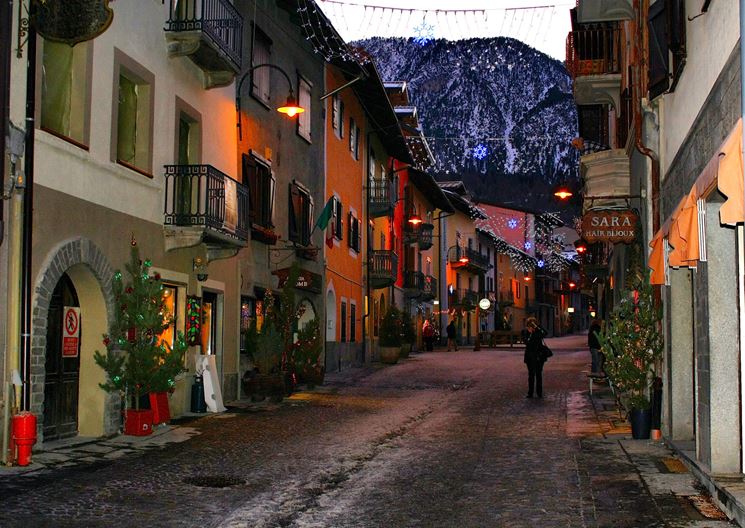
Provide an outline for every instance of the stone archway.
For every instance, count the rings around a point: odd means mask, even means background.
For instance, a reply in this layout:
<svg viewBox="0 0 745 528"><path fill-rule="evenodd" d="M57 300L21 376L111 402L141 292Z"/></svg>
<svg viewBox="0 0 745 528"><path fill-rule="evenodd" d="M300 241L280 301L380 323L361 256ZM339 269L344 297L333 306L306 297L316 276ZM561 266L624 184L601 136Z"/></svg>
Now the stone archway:
<svg viewBox="0 0 745 528"><path fill-rule="evenodd" d="M80 409L81 413L80 434L95 436L115 433L119 429L120 419L120 399L117 395L105 393L98 387L98 383L104 381L104 374L93 362L93 350L102 350L101 335L107 331L114 304L111 282L114 272L103 252L89 239L78 238L64 241L50 251L46 260L42 265L34 288L31 361L34 366L31 375L31 411L38 416L43 415L48 315L52 294L58 282L66 272L78 292L81 308L81 318L83 329L80 347L81 364ZM39 438L43 441L40 422L39 427Z"/></svg>

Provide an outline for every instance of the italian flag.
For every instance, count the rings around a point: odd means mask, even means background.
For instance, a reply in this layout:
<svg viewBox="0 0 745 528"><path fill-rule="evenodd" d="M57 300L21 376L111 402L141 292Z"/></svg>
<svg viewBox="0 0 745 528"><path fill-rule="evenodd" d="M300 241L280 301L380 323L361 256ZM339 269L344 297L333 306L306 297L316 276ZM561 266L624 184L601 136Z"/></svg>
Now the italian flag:
<svg viewBox="0 0 745 528"><path fill-rule="evenodd" d="M325 205L318 219L315 224L314 229L326 230L326 244L329 248L333 248L333 230L329 228L330 222L334 215L334 198L332 195Z"/></svg>

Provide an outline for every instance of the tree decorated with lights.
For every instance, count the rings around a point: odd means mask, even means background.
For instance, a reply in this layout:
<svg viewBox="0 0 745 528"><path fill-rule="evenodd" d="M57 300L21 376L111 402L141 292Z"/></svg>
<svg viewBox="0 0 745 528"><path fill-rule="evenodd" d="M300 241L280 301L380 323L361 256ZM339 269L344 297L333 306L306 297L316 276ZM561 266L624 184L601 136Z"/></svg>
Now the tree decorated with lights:
<svg viewBox="0 0 745 528"><path fill-rule="evenodd" d="M604 332L600 334L601 349L605 357L604 368L621 394L627 409L647 409L650 405L648 390L653 367L662 356L663 338L659 328L661 317L660 309L655 304L653 289L647 277L641 272L635 272L629 281L629 288L624 296L611 315Z"/></svg>
<svg viewBox="0 0 745 528"><path fill-rule="evenodd" d="M123 393L126 403L139 411L140 396L148 393L166 391L174 386L176 376L183 371L184 355L188 346L182 332L176 332L173 345L158 338L173 322L173 317L166 305L162 280L158 273L151 274L152 262L148 259L144 261L140 260L139 249L133 237L131 244L130 261L124 266L129 279L125 284L121 271L115 271L112 284L115 306L115 316L109 327L109 332L103 336L103 343L106 347L106 354L95 351L94 360L108 375L107 381L99 385L106 391Z"/></svg>

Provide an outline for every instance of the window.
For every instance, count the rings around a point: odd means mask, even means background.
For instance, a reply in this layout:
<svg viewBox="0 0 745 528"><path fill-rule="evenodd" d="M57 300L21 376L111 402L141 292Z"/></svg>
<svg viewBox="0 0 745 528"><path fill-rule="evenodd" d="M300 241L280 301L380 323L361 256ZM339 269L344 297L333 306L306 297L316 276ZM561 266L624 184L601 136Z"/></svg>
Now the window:
<svg viewBox="0 0 745 528"><path fill-rule="evenodd" d="M252 75L251 95L268 106L269 105L271 88L271 68L264 67L253 70ZM252 67L262 64L267 64L271 62L271 48L272 42L262 30L254 26L254 38L251 62Z"/></svg>
<svg viewBox="0 0 745 528"><path fill-rule="evenodd" d="M259 158L253 153L243 155L243 167L242 181L248 185L250 206L249 211L249 219L251 223L266 229L273 229L273 209L275 194L275 179L268 164Z"/></svg>
<svg viewBox="0 0 745 528"><path fill-rule="evenodd" d="M296 182L290 183L289 204L289 240L307 247L311 243L310 236L312 228L313 209L312 200L308 191L302 187Z"/></svg>
<svg viewBox="0 0 745 528"><path fill-rule="evenodd" d="M121 67L118 79L118 101L117 122L116 161L128 167L150 175L152 132L152 86L141 77Z"/></svg>
<svg viewBox="0 0 745 528"><path fill-rule="evenodd" d="M43 44L41 102L41 128L84 146L88 139L87 135L89 87L88 69L89 44L81 43L73 47L66 44L44 40Z"/></svg>
<svg viewBox="0 0 745 528"><path fill-rule="evenodd" d="M359 160L359 137L360 131L356 124L355 119L350 117L349 124L349 148L352 155L355 160Z"/></svg>
<svg viewBox="0 0 745 528"><path fill-rule="evenodd" d="M356 304L350 302L350 325L349 342L356 342Z"/></svg>
<svg viewBox="0 0 745 528"><path fill-rule="evenodd" d="M163 283L163 303L165 310L164 322L170 322L167 328L160 333L157 340L159 344L166 344L172 347L174 343L174 339L177 317L178 298L177 296L178 290L177 286Z"/></svg>
<svg viewBox="0 0 745 528"><path fill-rule="evenodd" d="M342 203L340 199L334 196L333 207L333 211L332 226L334 237L339 240L342 240L343 236L343 207Z"/></svg>
<svg viewBox="0 0 745 528"><path fill-rule="evenodd" d="M332 127L336 135L340 139L344 137L344 103L340 100L339 94L335 94L332 98L332 110L331 114L332 120Z"/></svg>
<svg viewBox="0 0 745 528"><path fill-rule="evenodd" d="M361 248L361 238L360 221L350 210L348 217L348 243L350 248L359 253Z"/></svg>
<svg viewBox="0 0 745 528"><path fill-rule="evenodd" d="M311 141L311 92L312 86L308 81L301 77L298 80L299 105L306 110L297 116L297 133L309 142Z"/></svg>
<svg viewBox="0 0 745 528"><path fill-rule="evenodd" d="M340 342L346 342L347 335L346 334L346 326L347 305L346 301L341 301L340 316Z"/></svg>

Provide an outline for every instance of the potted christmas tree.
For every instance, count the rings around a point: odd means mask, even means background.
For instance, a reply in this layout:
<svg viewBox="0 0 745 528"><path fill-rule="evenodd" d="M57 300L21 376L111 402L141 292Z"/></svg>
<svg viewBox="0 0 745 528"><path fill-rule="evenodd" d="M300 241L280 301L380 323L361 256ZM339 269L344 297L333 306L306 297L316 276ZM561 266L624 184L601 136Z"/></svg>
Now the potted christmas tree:
<svg viewBox="0 0 745 528"><path fill-rule="evenodd" d="M293 364L298 382L302 382L310 386L322 384L324 379L325 369L321 362L321 358L323 347L320 330L320 322L317 317L306 323L304 328L298 330L298 340L294 345Z"/></svg>
<svg viewBox="0 0 745 528"><path fill-rule="evenodd" d="M109 380L100 385L105 391L122 393L125 404L125 434L142 435L150 434L153 418L151 409L141 409L141 397L153 392L165 391L174 386L176 376L184 370L183 363L187 345L183 333L177 332L172 346L158 338L172 323L173 319L165 304L163 285L159 274L150 274L151 260L141 261L136 241L132 239L130 261L125 267L129 279L124 285L121 271L117 271L113 278L112 286L115 302L115 313L108 334L104 335L103 342L106 347L106 354L95 351L94 358L99 366L106 371Z"/></svg>
<svg viewBox="0 0 745 528"><path fill-rule="evenodd" d="M401 318L400 311L394 306L390 306L384 315L380 324L379 337L380 354L381 362L386 363L393 364L397 363L400 355L401 345Z"/></svg>
<svg viewBox="0 0 745 528"><path fill-rule="evenodd" d="M653 289L646 277L640 273L636 273L630 280L630 288L612 313L604 332L600 333L601 350L605 356L604 368L620 395L621 401L629 414L632 426L632 435L635 439L650 438L651 415L649 393L654 366L661 359L663 348L663 338L659 330L661 316L660 309L656 306L653 294Z"/></svg>
<svg viewBox="0 0 745 528"><path fill-rule="evenodd" d="M412 350L413 345L416 341L416 335L412 318L408 310L405 309L400 312L401 316L401 343L400 358L407 358Z"/></svg>

